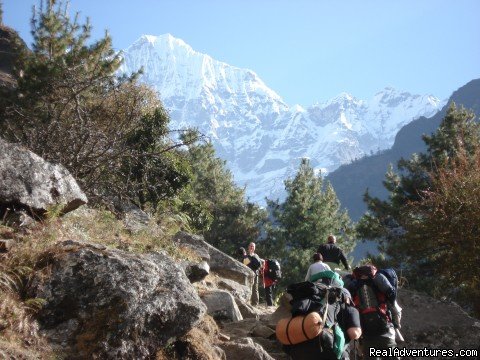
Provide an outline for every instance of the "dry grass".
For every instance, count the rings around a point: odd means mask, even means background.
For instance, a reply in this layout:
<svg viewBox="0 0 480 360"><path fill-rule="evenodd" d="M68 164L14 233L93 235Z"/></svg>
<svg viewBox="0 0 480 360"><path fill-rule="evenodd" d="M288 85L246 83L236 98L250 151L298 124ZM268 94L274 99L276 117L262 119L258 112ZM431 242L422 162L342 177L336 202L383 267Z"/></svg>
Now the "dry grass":
<svg viewBox="0 0 480 360"><path fill-rule="evenodd" d="M9 358L33 358L49 359L58 357L46 344L38 333L38 325L35 319L35 315L41 308L44 300L28 297L31 280L44 261L43 254L52 254L52 248L55 243L66 240L82 241L101 244L109 247L137 253L144 253L152 251L165 251L175 259L200 260L190 250L183 248L177 248L172 241L172 237L182 226L174 219L152 219L151 223L141 231L134 233L127 230L122 221L117 219L110 211L91 209L84 207L59 218L53 211L51 217L27 230L19 230L0 225L0 238L13 239L15 245L6 253L0 255L0 337L1 349L11 349L0 355ZM25 357L24 354L30 354L32 357Z"/></svg>

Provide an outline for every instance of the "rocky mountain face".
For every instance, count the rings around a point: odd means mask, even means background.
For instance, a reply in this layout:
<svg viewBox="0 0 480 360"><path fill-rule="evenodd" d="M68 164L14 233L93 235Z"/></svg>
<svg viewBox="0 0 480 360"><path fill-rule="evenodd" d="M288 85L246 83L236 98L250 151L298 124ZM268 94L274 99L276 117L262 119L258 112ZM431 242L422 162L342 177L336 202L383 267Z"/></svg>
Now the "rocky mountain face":
<svg viewBox="0 0 480 360"><path fill-rule="evenodd" d="M262 202L265 197L274 198L283 195L283 180L294 175L301 157L308 157L315 168L326 173L363 156L392 146L397 130L419 116L431 116L443 106L442 101L431 95L414 95L387 87L368 100L360 100L345 92L332 99L304 108L298 105L290 106L261 80L253 71L232 66L195 51L183 41L168 34L159 36L144 35L124 51L124 63L120 72L128 74L143 68L141 80L157 90L171 116L171 128L196 127L211 139L219 156L226 160L238 183L246 186L247 194L252 201Z"/></svg>
<svg viewBox="0 0 480 360"><path fill-rule="evenodd" d="M388 195L382 183L389 164L396 165L401 158L409 158L412 154L426 151L425 144L422 139L422 135L435 132L445 115L449 104L454 101L457 106L462 106L473 111L478 119L480 115L480 78L471 81L454 92L448 100L448 104L443 107L441 111L431 117L423 116L402 127L397 133L393 146L389 149L377 154L363 158L350 164L343 165L326 177L332 184L342 205L348 210L351 217L357 221L366 210L366 206L362 200L364 192L368 188L371 194L384 199Z"/></svg>

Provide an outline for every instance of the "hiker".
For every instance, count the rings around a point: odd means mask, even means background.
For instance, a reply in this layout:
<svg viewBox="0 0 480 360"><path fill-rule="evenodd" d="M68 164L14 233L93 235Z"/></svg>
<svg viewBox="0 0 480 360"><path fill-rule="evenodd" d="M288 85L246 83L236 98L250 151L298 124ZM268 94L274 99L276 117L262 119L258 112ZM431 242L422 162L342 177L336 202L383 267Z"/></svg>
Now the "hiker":
<svg viewBox="0 0 480 360"><path fill-rule="evenodd" d="M267 307L272 306L273 306L274 291L278 280L274 279L271 278L269 265L269 261L265 261L264 264L262 273L263 275L263 283L265 291L265 295L266 299Z"/></svg>
<svg viewBox="0 0 480 360"><path fill-rule="evenodd" d="M331 270L331 269L327 264L323 263L323 258L321 254L316 252L313 256L313 262L309 267L307 273L305 277L305 281L311 281L311 277L316 274L327 270Z"/></svg>
<svg viewBox="0 0 480 360"><path fill-rule="evenodd" d="M258 280L259 274L263 266L263 261L255 252L256 247L255 243L251 242L248 246L247 256L244 258L243 263L249 267L255 274L254 279L252 286L251 305L255 306L259 303L259 299Z"/></svg>
<svg viewBox="0 0 480 360"><path fill-rule="evenodd" d="M324 262L328 263L329 262L339 265L341 261L347 271L351 269L342 250L336 245L336 237L332 234L327 237L327 243L319 246L317 252L321 254Z"/></svg>
<svg viewBox="0 0 480 360"><path fill-rule="evenodd" d="M359 339L362 333L358 310L353 305L350 293L335 282L330 286L319 283L304 282L290 285L287 289L288 293L292 295L292 318L280 319L276 329L277 338L284 345L283 350L294 360L312 360L349 359L345 346L349 341ZM324 324L323 328L312 334L311 329L319 324Z"/></svg>
<svg viewBox="0 0 480 360"><path fill-rule="evenodd" d="M359 311L362 328L362 346L365 359L370 359L374 360L383 359L399 359L396 357L371 357L369 351L370 348L386 350L397 346L396 341L396 333L392 319L388 312L387 297L392 295L394 290L389 281L383 274L377 272L376 266L371 265L367 265L358 267L353 270L353 278L348 285L350 291L355 305Z"/></svg>

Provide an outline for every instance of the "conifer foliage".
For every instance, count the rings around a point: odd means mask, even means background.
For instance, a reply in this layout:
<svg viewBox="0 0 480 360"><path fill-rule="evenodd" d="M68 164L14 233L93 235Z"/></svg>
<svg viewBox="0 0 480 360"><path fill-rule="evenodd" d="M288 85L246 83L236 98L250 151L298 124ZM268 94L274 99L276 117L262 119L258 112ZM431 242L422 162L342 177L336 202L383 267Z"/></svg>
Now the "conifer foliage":
<svg viewBox="0 0 480 360"><path fill-rule="evenodd" d="M218 158L211 143L207 142L197 142L188 146L187 158L191 166L192 177L189 184L182 191L178 197L180 201L180 210L189 216L192 229L204 235L205 240L225 252L234 255L239 247L257 239L266 215L264 210L260 209L258 205L245 201L245 191L234 183L232 174L226 167L225 161Z"/></svg>
<svg viewBox="0 0 480 360"><path fill-rule="evenodd" d="M142 206L148 202L155 203L182 187L188 179L188 172L179 157L173 155L173 151L179 144L172 144L167 137L168 116L154 92L136 83L136 75L120 78L116 74L122 60L112 47L112 40L108 34L99 40L90 41L91 28L88 18L84 24L78 22L78 14L71 20L67 10L68 3L49 1L42 1L39 9L34 9L32 20L33 45L31 51L26 51L16 65L14 75L18 84L13 92L3 92L0 106L4 116L0 126L3 136L11 141L22 143L34 152L52 162L63 164L77 179L92 201L116 195L128 198Z"/></svg>
<svg viewBox="0 0 480 360"><path fill-rule="evenodd" d="M470 306L475 306L476 312L480 314L479 294L480 230L478 225L480 220L480 125L476 122L474 113L451 104L444 119L435 133L423 138L427 146L427 152L423 154L415 154L408 160L401 160L398 166L401 171L398 175L390 168L384 184L390 193L389 199L385 201L365 195L369 211L361 220L358 227L359 232L365 237L382 239L385 243L385 248L392 261L405 269L411 285L436 294L452 296Z"/></svg>
<svg viewBox="0 0 480 360"><path fill-rule="evenodd" d="M302 281L311 262L311 258L320 244L325 243L329 234L336 234L339 246L347 253L353 249L353 228L347 212L342 210L339 202L333 189L330 184L324 182L320 174L316 175L308 159L302 159L296 177L285 181L285 188L287 195L285 201L269 201L268 204L272 214L272 222L268 230L268 237L264 244L267 253L271 253L282 260L285 283Z"/></svg>

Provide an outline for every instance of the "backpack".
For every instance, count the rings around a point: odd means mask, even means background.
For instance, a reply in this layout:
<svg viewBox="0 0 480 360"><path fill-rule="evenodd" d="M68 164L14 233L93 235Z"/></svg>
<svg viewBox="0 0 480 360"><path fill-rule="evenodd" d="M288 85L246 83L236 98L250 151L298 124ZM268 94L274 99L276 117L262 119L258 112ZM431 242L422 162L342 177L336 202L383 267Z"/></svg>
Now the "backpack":
<svg viewBox="0 0 480 360"><path fill-rule="evenodd" d="M292 297L290 303L292 307L291 310L292 316L304 315L314 311L323 314L327 304L332 304L338 301L341 297L341 287L329 286L319 282L313 283L309 281L306 281L289 285L286 290Z"/></svg>
<svg viewBox="0 0 480 360"><path fill-rule="evenodd" d="M271 279L275 281L281 279L282 275L281 271L280 264L277 260L273 259L267 259L267 276Z"/></svg>
<svg viewBox="0 0 480 360"><path fill-rule="evenodd" d="M381 269L377 272L385 276L394 290L392 294L386 294L389 301L393 303L396 299L398 288L398 278L396 273L394 269L392 268L384 268L386 269Z"/></svg>
<svg viewBox="0 0 480 360"><path fill-rule="evenodd" d="M341 305L339 301L341 294L341 287L329 286L319 282L314 283L308 281L299 283L292 284L287 287L287 292L292 295L291 305L292 319L281 319L277 324L276 332L278 340L284 344L283 350L294 359L317 359L320 355L322 359L329 359L336 360L342 357L345 341L344 333L337 324L337 318ZM307 333L303 327L308 323L306 319L312 314L316 317L321 324L313 338ZM291 339L301 339L304 341L297 343ZM292 322L297 323L302 326L291 326ZM304 334L295 334L301 330ZM329 318L333 316L333 320ZM284 341L288 338L288 342Z"/></svg>
<svg viewBox="0 0 480 360"><path fill-rule="evenodd" d="M255 272L261 267L261 263L256 256L252 256L248 255L248 259L250 260L249 264L247 266L252 270Z"/></svg>
<svg viewBox="0 0 480 360"><path fill-rule="evenodd" d="M353 301L359 312L362 330L367 336L372 336L385 334L389 330L391 321L388 315L388 311L386 301L386 295L378 290L373 281L373 275L376 269L373 265L367 265L365 266L354 268L353 275L355 279L355 287L353 290ZM369 277L366 279L360 279L364 275Z"/></svg>
<svg viewBox="0 0 480 360"><path fill-rule="evenodd" d="M327 285L336 287L340 287L340 288L344 286L344 282L338 273L335 272L331 270L326 270L315 274L310 277L310 281L315 282L319 281L324 284Z"/></svg>

